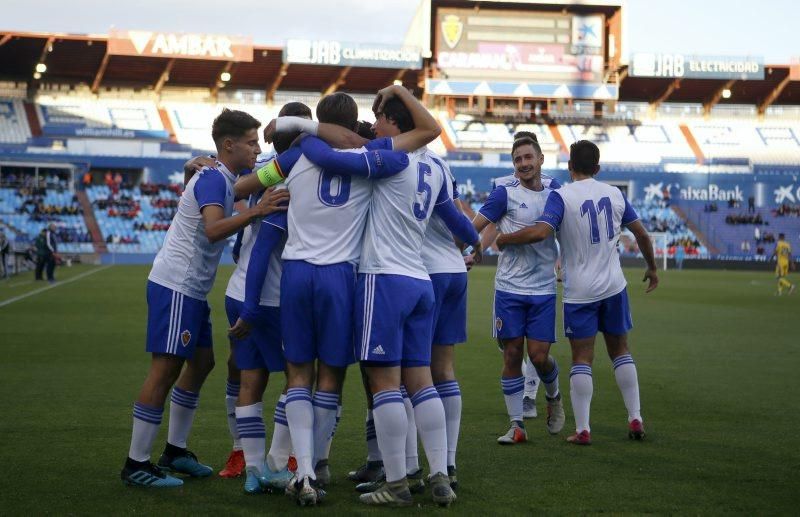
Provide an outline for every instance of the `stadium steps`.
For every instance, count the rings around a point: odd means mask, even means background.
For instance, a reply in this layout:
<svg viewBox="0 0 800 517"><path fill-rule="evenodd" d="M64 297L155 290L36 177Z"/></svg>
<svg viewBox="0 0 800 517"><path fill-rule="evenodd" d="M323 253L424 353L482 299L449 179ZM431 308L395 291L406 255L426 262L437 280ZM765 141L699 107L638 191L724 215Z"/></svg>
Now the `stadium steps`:
<svg viewBox="0 0 800 517"><path fill-rule="evenodd" d="M36 106L32 103L28 102L23 103L27 120L31 133L32 137L38 137L42 136L42 130L38 115L36 110Z"/></svg>
<svg viewBox="0 0 800 517"><path fill-rule="evenodd" d="M558 144L560 149L560 153L568 154L569 152L568 148L559 130L557 124L551 123L547 126L550 131L554 139Z"/></svg>
<svg viewBox="0 0 800 517"><path fill-rule="evenodd" d="M84 219L87 228L92 235L93 245L96 253L107 253L107 248L106 243L94 214L94 209L85 191L81 190L76 192L76 196L80 204L83 211Z"/></svg>
<svg viewBox="0 0 800 517"><path fill-rule="evenodd" d="M159 107L158 110L158 114L165 130L166 130L169 135L169 142L176 143L178 142L178 140L171 122L166 109Z"/></svg>
<svg viewBox="0 0 800 517"><path fill-rule="evenodd" d="M685 221L687 226L694 234L700 243L705 246L709 253L713 255L720 253L718 249L706 236L683 210L680 206L673 204L670 207L674 213L684 221Z"/></svg>
<svg viewBox="0 0 800 517"><path fill-rule="evenodd" d="M686 124L680 124L679 128L681 132L686 139L687 143L693 152L696 158L698 165L703 165L705 162L705 158L701 148L700 147L690 129Z"/></svg>

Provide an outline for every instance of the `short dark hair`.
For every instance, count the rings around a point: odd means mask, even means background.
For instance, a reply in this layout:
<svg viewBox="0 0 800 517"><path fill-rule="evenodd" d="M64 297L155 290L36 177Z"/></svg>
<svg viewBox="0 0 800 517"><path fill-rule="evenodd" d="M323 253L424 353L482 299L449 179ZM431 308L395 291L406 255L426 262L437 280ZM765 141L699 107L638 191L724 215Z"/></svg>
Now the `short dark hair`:
<svg viewBox="0 0 800 517"><path fill-rule="evenodd" d="M217 145L223 138L239 138L252 129L257 129L262 125L259 121L246 112L224 108L220 114L214 120L212 126L212 138Z"/></svg>
<svg viewBox="0 0 800 517"><path fill-rule="evenodd" d="M527 131L519 131L515 133L514 132L513 138L515 141L522 138L528 138L532 140L538 144L538 137L534 133Z"/></svg>
<svg viewBox="0 0 800 517"><path fill-rule="evenodd" d="M536 150L538 154L542 154L541 148L537 141L526 137L525 137L515 139L513 143L511 152L512 156L518 148L526 145L530 145Z"/></svg>
<svg viewBox="0 0 800 517"><path fill-rule="evenodd" d="M395 98L390 98L384 105L382 113L386 119L392 122L397 126L401 133L404 133L416 129L410 112L403 102L399 99Z"/></svg>
<svg viewBox="0 0 800 517"><path fill-rule="evenodd" d="M600 151L596 144L587 140L580 140L570 145L570 160L572 169L577 172L592 175L596 174L600 158Z"/></svg>
<svg viewBox="0 0 800 517"><path fill-rule="evenodd" d="M785 238L785 234L783 233L779 233L778 237L779 239L783 239Z"/></svg>
<svg viewBox="0 0 800 517"><path fill-rule="evenodd" d="M363 120L358 122L356 133L363 138L370 140L375 140L375 135L374 131L372 127L373 125L369 122Z"/></svg>
<svg viewBox="0 0 800 517"><path fill-rule="evenodd" d="M311 109L306 105L300 102L289 102L283 106L279 112L278 116L297 116L312 119L312 114ZM280 133L275 133L273 143L276 152L280 154L287 150L298 136L301 132Z"/></svg>
<svg viewBox="0 0 800 517"><path fill-rule="evenodd" d="M316 108L316 114L319 122L336 124L351 130L356 128L358 116L358 107L354 99L350 96L342 92L337 92L326 96L321 99Z"/></svg>

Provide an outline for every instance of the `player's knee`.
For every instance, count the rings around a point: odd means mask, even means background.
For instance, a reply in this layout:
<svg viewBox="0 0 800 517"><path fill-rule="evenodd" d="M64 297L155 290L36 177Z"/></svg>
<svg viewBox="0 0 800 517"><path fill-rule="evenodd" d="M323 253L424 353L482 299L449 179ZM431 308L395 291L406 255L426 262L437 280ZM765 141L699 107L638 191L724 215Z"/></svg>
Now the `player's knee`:
<svg viewBox="0 0 800 517"><path fill-rule="evenodd" d="M538 351L530 354L530 358L532 363L538 372L548 371L549 365L549 353L542 351Z"/></svg>

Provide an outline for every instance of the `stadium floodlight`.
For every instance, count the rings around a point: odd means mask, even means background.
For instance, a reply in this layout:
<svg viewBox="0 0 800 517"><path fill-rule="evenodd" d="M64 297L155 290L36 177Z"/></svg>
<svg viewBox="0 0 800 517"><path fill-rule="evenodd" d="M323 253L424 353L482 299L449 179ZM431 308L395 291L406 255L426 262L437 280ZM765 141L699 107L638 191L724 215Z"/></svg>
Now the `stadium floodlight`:
<svg viewBox="0 0 800 517"><path fill-rule="evenodd" d="M224 82L226 82L230 81L231 77L231 75L229 72L225 71L220 74L220 80Z"/></svg>
<svg viewBox="0 0 800 517"><path fill-rule="evenodd" d="M42 75L41 73L37 72L36 71L33 75L33 77L36 81L37 80L41 79Z"/></svg>
<svg viewBox="0 0 800 517"><path fill-rule="evenodd" d="M41 74L46 72L47 68L47 65L43 63L38 63L35 67L35 71Z"/></svg>
<svg viewBox="0 0 800 517"><path fill-rule="evenodd" d="M722 96L724 99L728 99L730 98L732 94L730 89L726 88L722 90Z"/></svg>
<svg viewBox="0 0 800 517"><path fill-rule="evenodd" d="M402 81L398 79L393 81L393 84L399 86L403 84L403 82Z"/></svg>

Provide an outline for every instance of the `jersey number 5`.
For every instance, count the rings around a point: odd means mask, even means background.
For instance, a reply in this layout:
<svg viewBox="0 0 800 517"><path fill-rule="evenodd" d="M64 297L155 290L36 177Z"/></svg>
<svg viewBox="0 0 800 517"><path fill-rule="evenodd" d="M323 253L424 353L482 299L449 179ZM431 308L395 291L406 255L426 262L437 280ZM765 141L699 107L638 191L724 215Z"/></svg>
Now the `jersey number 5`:
<svg viewBox="0 0 800 517"><path fill-rule="evenodd" d="M600 243L600 231L598 223L598 214L605 211L604 218L606 223L607 237L611 241L614 237L614 232L612 210L611 202L609 197L603 197L598 202L596 207L594 201L590 199L583 202L581 206L581 217L588 214L590 226L590 236L592 245Z"/></svg>
<svg viewBox="0 0 800 517"><path fill-rule="evenodd" d="M336 207L344 205L349 199L351 180L351 176L331 173L325 170L323 170L320 176L318 188L318 196L321 202L327 206ZM331 188L336 186L335 191Z"/></svg>
<svg viewBox="0 0 800 517"><path fill-rule="evenodd" d="M413 211L416 218L421 221L426 219L428 214L428 209L430 205L432 196L432 190L430 185L426 182L426 178L431 177L432 171L430 166L425 163L418 163L418 174L417 195L424 195L424 203L420 204L419 201L415 202L413 206Z"/></svg>

